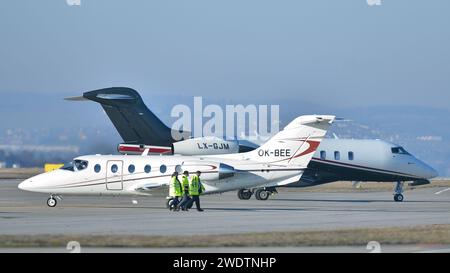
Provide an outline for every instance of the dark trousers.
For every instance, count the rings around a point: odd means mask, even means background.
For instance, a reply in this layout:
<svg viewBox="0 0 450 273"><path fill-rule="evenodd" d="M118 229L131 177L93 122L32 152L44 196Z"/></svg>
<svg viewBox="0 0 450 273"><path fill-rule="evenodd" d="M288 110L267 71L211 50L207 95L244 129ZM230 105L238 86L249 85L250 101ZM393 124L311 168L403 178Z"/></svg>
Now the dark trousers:
<svg viewBox="0 0 450 273"><path fill-rule="evenodd" d="M172 207L176 207L179 203L179 201L178 197L174 196L176 197L173 197L171 204Z"/></svg>
<svg viewBox="0 0 450 273"><path fill-rule="evenodd" d="M182 199L180 203L179 202L179 207L181 208L185 208L188 203L190 200L189 196L186 194L184 194Z"/></svg>
<svg viewBox="0 0 450 273"><path fill-rule="evenodd" d="M200 199L198 195L194 195L193 197L192 195L192 198L196 205L197 210L200 209L201 209L200 204Z"/></svg>

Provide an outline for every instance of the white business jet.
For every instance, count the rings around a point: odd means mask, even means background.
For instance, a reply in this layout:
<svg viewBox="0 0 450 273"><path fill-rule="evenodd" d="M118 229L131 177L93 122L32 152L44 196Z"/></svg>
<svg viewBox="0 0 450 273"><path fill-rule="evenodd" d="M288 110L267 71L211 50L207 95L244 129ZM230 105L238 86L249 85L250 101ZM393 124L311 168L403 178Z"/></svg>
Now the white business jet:
<svg viewBox="0 0 450 273"><path fill-rule="evenodd" d="M291 183L298 182L320 144L335 117L326 115L308 115L298 117L272 138L256 150L244 153L203 156L148 156L148 149L141 155L93 155L77 157L72 162L57 170L32 177L19 184L19 189L50 194L47 205L53 208L57 203L56 197L63 195L149 195L153 190L169 184L172 172L176 171L203 172L201 177L206 194L238 190L244 188L284 186Z"/></svg>

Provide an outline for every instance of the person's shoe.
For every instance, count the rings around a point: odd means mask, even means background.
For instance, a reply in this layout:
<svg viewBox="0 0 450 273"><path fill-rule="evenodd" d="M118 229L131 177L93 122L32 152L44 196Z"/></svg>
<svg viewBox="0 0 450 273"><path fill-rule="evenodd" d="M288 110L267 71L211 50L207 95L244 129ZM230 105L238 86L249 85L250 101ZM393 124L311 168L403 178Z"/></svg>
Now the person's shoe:
<svg viewBox="0 0 450 273"><path fill-rule="evenodd" d="M204 210L200 208L196 210L200 211L198 212L203 212Z"/></svg>

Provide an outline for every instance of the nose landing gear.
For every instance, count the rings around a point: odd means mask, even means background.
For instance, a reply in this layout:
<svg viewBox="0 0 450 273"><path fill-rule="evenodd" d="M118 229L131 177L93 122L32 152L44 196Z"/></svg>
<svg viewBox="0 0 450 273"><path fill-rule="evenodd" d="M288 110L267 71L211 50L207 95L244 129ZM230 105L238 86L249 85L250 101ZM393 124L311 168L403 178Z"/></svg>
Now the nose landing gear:
<svg viewBox="0 0 450 273"><path fill-rule="evenodd" d="M62 200L63 199L59 196L56 196L50 195L50 198L47 199L47 204L48 206L54 208L52 207L56 207L57 203L57 198L58 200Z"/></svg>
<svg viewBox="0 0 450 273"><path fill-rule="evenodd" d="M395 191L394 196L394 201L397 202L402 202L404 201L404 197L402 193L403 193L404 189L403 191L404 182L399 181L398 183L397 181L394 191Z"/></svg>

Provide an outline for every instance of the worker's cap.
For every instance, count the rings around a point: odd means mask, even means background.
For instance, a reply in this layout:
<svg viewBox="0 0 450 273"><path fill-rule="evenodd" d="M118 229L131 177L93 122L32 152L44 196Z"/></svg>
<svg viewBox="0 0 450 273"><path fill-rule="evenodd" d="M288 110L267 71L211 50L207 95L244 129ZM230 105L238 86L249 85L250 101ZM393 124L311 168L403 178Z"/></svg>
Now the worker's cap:
<svg viewBox="0 0 450 273"><path fill-rule="evenodd" d="M183 174L185 175L189 175L189 172L188 171L184 171Z"/></svg>
<svg viewBox="0 0 450 273"><path fill-rule="evenodd" d="M199 171L196 171L196 174L201 174L201 171L197 170Z"/></svg>
<svg viewBox="0 0 450 273"><path fill-rule="evenodd" d="M178 174L178 172L176 171L171 175L173 176L177 176Z"/></svg>

